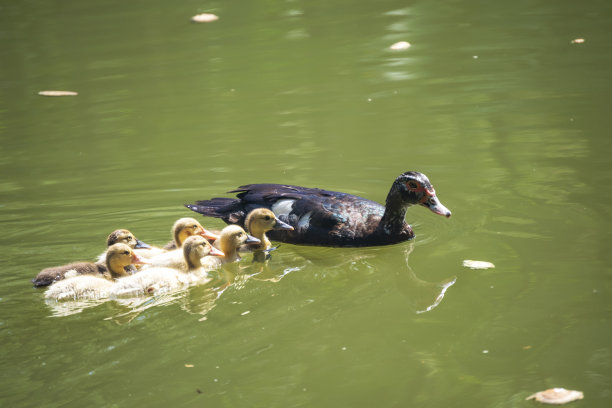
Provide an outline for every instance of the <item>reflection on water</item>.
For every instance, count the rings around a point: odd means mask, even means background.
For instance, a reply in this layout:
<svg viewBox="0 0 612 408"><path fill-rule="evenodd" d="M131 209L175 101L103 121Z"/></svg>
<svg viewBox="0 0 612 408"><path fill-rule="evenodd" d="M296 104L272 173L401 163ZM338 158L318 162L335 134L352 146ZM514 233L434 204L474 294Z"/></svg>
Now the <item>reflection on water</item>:
<svg viewBox="0 0 612 408"><path fill-rule="evenodd" d="M457 280L456 276L449 277L439 282L428 282L418 278L409 265L409 257L415 246L411 243L404 249L406 264L405 270L399 270L396 274L399 289L405 294L409 301L413 310L418 314L428 312L438 306L443 299L446 292Z"/></svg>

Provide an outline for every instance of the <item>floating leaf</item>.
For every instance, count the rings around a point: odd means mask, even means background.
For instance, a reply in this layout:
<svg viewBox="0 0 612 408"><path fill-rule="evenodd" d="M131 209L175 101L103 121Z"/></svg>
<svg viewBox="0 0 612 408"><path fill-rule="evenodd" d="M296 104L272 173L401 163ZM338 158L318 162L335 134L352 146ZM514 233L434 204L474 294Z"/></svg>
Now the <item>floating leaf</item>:
<svg viewBox="0 0 612 408"><path fill-rule="evenodd" d="M496 267L493 263L485 261L468 260L464 260L463 262L463 266L466 267L473 269L488 269Z"/></svg>
<svg viewBox="0 0 612 408"><path fill-rule="evenodd" d="M194 22L201 23L213 22L218 20L219 18L217 15L208 13L203 13L194 16L190 19Z"/></svg>
<svg viewBox="0 0 612 408"><path fill-rule="evenodd" d="M46 91L42 91L38 92L39 95L44 96L75 96L79 94L77 92L69 91L49 90L44 90Z"/></svg>
<svg viewBox="0 0 612 408"><path fill-rule="evenodd" d="M574 390L569 390L562 388L552 388L547 390L535 393L526 398L526 400L534 399L542 403L551 404L563 404L567 403L584 398L583 392Z"/></svg>
<svg viewBox="0 0 612 408"><path fill-rule="evenodd" d="M390 49L395 50L405 50L411 47L411 44L405 41L401 41L395 43L390 46Z"/></svg>

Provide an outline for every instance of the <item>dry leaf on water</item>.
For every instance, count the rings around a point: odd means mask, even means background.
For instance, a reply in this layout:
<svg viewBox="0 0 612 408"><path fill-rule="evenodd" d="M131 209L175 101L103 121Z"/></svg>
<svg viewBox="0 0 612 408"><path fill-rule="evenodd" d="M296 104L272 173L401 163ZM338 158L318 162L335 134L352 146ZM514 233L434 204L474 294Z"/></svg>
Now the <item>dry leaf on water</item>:
<svg viewBox="0 0 612 408"><path fill-rule="evenodd" d="M44 90L46 91L42 91L38 92L39 95L44 96L75 96L79 94L77 92L69 91L49 90Z"/></svg>
<svg viewBox="0 0 612 408"><path fill-rule="evenodd" d="M464 260L463 262L463 266L466 267L473 269L488 269L496 267L493 263L485 261L468 260Z"/></svg>
<svg viewBox="0 0 612 408"><path fill-rule="evenodd" d="M208 13L203 13L194 16L190 19L194 22L200 23L213 22L218 20L219 18L217 15Z"/></svg>
<svg viewBox="0 0 612 408"><path fill-rule="evenodd" d="M562 388L552 388L544 391L538 392L533 394L526 398L526 400L534 399L542 403L551 404L565 404L577 400L584 398L583 392L574 390L569 390Z"/></svg>

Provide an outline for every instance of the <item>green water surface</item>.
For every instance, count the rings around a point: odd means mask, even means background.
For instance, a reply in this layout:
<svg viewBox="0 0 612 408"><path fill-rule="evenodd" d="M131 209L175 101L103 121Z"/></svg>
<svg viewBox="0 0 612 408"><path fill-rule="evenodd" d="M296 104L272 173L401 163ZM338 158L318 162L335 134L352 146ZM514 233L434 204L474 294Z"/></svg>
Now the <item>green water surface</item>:
<svg viewBox="0 0 612 408"><path fill-rule="evenodd" d="M609 407L612 399L611 167L610 108L612 104L612 3L603 1L303 1L127 1L0 1L0 375L0 407L527 407L539 404L524 397L553 386L584 391L585 398L571 406ZM414 241L386 247L343 249L281 245L267 265L253 264L249 256L217 275L230 286L200 286L133 304L49 302L29 282L42 268L95 257L103 250L106 237L115 228L128 228L147 243L161 245L170 239L170 227L177 218L194 215L182 204L217 196L246 183L277 182L344 191L382 202L396 176L409 169L426 173L453 217L445 220L421 207L408 210L407 219L417 233ZM493 262L495 269L473 270L462 267L465 258ZM190 16L203 12L218 14L218 22L191 24ZM39 97L41 90L76 90L74 97ZM197 217L208 229L222 228L222 221ZM411 48L395 52L389 47L398 40L411 42Z"/></svg>

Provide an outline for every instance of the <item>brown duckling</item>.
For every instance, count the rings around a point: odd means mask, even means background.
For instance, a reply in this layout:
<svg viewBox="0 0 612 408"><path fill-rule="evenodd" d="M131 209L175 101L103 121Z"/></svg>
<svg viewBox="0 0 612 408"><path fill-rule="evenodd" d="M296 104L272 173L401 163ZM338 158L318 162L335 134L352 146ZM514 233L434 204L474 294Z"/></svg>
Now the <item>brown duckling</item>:
<svg viewBox="0 0 612 408"><path fill-rule="evenodd" d="M142 262L129 246L122 243L112 245L108 250L106 257L106 266L103 271L99 269L99 264L87 263L84 262L71 265L77 265L69 271L71 275L74 272L77 276L72 276L52 284L45 293L46 298L59 300L66 299L78 299L106 297L114 279L128 275L129 271L133 270L132 265L138 263Z"/></svg>
<svg viewBox="0 0 612 408"><path fill-rule="evenodd" d="M133 249L151 249L152 247L136 238L129 230L125 229L117 229L110 234L107 238L107 248L117 243L123 243L129 246ZM106 251L97 257L97 262L105 264Z"/></svg>
<svg viewBox="0 0 612 408"><path fill-rule="evenodd" d="M68 273L69 276L82 275L99 275L110 279L125 275L135 270L130 264L141 263L145 263L134 254L131 247L127 244L122 243L118 243L110 246L104 255L103 260L94 263L90 262L76 262L65 265L42 269L32 281L36 287L48 286L57 281L64 279ZM124 252L127 247L130 254L134 256L134 262L130 262L124 265L125 269L115 268L108 264L116 263L118 261L107 259L108 254L121 250L117 248L121 248Z"/></svg>

